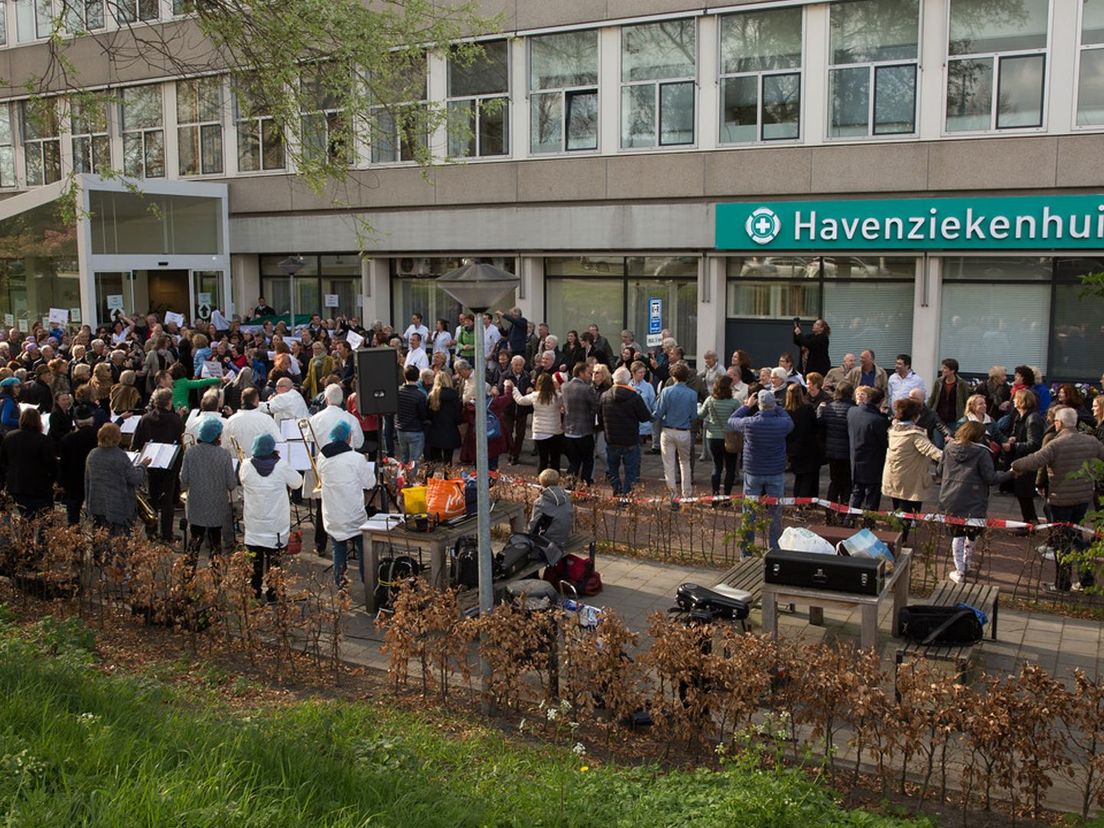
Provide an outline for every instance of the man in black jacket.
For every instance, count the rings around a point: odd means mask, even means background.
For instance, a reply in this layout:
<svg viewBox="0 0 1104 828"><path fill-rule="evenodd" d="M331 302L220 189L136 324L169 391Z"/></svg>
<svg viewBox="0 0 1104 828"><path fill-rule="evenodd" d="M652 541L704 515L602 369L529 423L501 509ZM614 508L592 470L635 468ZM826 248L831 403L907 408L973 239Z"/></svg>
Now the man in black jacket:
<svg viewBox="0 0 1104 828"><path fill-rule="evenodd" d="M639 425L650 420L652 413L640 395L630 384L632 376L628 368L621 366L613 372L614 385L601 396L600 409L606 437L607 475L615 496L628 495L639 476L641 452L640 448ZM624 463L624 482L621 478L620 467Z"/></svg>
<svg viewBox="0 0 1104 828"><path fill-rule="evenodd" d="M172 409L172 389L156 389L151 400L152 410L141 417L132 439L132 449L140 452L148 442L164 443L180 446L185 427L183 420ZM147 472L149 483L149 495L151 504L160 514L160 536L163 541L171 543L174 539L173 520L179 489L179 471L182 461L182 453L178 450L170 468L149 468Z"/></svg>
<svg viewBox="0 0 1104 828"><path fill-rule="evenodd" d="M888 446L889 419L878 410L884 395L879 389L862 385L856 391L856 405L848 411L847 416L852 468L852 490L850 506L870 511L877 510L880 502L882 477Z"/></svg>
<svg viewBox="0 0 1104 828"><path fill-rule="evenodd" d="M525 436L527 421L531 408L510 402L505 411L503 427L509 443L510 464L518 464ZM510 380L519 393L524 396L532 390L532 382L529 374L525 369L526 362L524 356L516 355L511 358L509 371L505 378ZM500 395L504 393L504 388L499 386Z"/></svg>
<svg viewBox="0 0 1104 828"><path fill-rule="evenodd" d="M793 334L793 343L808 352L803 352L803 364L805 374L811 371L826 375L831 370L832 364L829 353L830 335L831 331L824 319L818 319L813 322L811 334L803 334L800 321L795 319Z"/></svg>
<svg viewBox="0 0 1104 828"><path fill-rule="evenodd" d="M26 409L20 414L19 428L6 436L0 449L0 475L3 479L6 489L16 503L22 516L27 519L32 519L49 510L53 504L53 485L57 476L57 463L54 444L42 431L41 416L37 409Z"/></svg>
<svg viewBox="0 0 1104 828"><path fill-rule="evenodd" d="M411 365L406 368L404 374L405 383L399 388L395 421L400 459L403 463L417 463L421 458L425 444L425 432L429 420L426 396L418 386L420 371L416 366Z"/></svg>
<svg viewBox="0 0 1104 828"><path fill-rule="evenodd" d="M23 384L20 395L20 401L38 407L42 414L48 414L52 411L54 402L52 390L45 381L50 373L49 367L41 363L34 370L34 377Z"/></svg>
<svg viewBox="0 0 1104 828"><path fill-rule="evenodd" d="M63 490L63 501L66 507L68 524L72 526L78 524L85 497L84 486L85 465L88 455L97 445L97 434L93 409L85 405L79 405L75 410L76 429L63 436L60 441L59 482Z"/></svg>

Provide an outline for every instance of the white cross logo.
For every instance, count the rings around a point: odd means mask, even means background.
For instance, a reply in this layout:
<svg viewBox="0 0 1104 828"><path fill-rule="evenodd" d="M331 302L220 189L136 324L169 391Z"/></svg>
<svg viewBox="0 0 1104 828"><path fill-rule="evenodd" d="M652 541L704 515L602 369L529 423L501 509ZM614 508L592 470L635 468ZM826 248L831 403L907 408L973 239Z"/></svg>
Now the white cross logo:
<svg viewBox="0 0 1104 828"><path fill-rule="evenodd" d="M745 229L751 240L760 245L767 245L776 238L781 229L781 221L771 208L761 207L753 211L748 218L745 225Z"/></svg>

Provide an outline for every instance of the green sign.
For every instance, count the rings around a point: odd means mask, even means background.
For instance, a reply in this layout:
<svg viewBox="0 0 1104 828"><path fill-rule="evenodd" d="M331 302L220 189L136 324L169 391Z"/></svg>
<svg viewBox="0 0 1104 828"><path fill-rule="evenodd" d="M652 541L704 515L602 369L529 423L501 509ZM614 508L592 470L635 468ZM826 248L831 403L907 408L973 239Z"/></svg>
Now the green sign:
<svg viewBox="0 0 1104 828"><path fill-rule="evenodd" d="M1104 195L1059 195L1047 197L942 198L720 203L715 208L716 249L745 251L913 250L1104 249Z"/></svg>

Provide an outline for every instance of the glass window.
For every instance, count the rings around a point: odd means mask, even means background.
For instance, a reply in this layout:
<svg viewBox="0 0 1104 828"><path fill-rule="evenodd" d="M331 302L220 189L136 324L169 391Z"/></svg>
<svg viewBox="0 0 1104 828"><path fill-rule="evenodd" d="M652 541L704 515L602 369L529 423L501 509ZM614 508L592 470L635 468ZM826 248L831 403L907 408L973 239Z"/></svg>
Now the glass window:
<svg viewBox="0 0 1104 828"><path fill-rule="evenodd" d="M591 30L532 37L529 41L530 76L529 83L531 115L531 152L538 153L596 149L598 140L598 88L598 32Z"/></svg>
<svg viewBox="0 0 1104 828"><path fill-rule="evenodd" d="M797 139L800 135L800 102L803 10L799 7L728 15L721 18L721 89L722 119L720 129L720 143L747 143L759 141Z"/></svg>
<svg viewBox="0 0 1104 828"><path fill-rule="evenodd" d="M250 78L239 76L235 81L235 114L237 138L238 169L242 172L255 172L284 169L286 165L286 149L283 135L258 89L253 88Z"/></svg>
<svg viewBox="0 0 1104 828"><path fill-rule="evenodd" d="M0 6L0 11L4 12L0 14L0 45L5 45L7 42L7 33L6 20L7 14L6 5Z"/></svg>
<svg viewBox="0 0 1104 828"><path fill-rule="evenodd" d="M448 67L448 124L449 156L454 157L475 157L507 155L509 151L508 133L509 89L509 46L506 40L482 43L483 54L468 65L450 56Z"/></svg>
<svg viewBox="0 0 1104 828"><path fill-rule="evenodd" d="M872 349L880 358L880 364L889 364L897 353L910 353L912 345L912 335L914 286L911 280L907 282L824 282L823 316L832 327L831 342L832 355L838 361L844 353L859 353L864 349ZM915 260L908 260L913 272Z"/></svg>
<svg viewBox="0 0 1104 828"><path fill-rule="evenodd" d="M1050 257L1007 257L989 256L955 257L943 258L943 281L977 281L1000 282L1042 281L1051 279L1052 266Z"/></svg>
<svg viewBox="0 0 1104 828"><path fill-rule="evenodd" d="M66 0L66 30L72 33L90 32L103 28L105 23L104 0Z"/></svg>
<svg viewBox="0 0 1104 828"><path fill-rule="evenodd" d="M353 141L348 120L345 115L343 96L346 92L345 85L353 83L351 77L334 63L310 64L301 70L300 81L302 99L306 108L301 114L302 143L305 156L333 164L350 164L352 160Z"/></svg>
<svg viewBox="0 0 1104 828"><path fill-rule="evenodd" d="M427 64L425 52L419 52L406 64L399 67L393 80L391 96L393 100L402 102L373 108L370 114L371 128L371 162L376 163L390 163L402 161L416 161L427 156L429 143L428 127L427 80Z"/></svg>
<svg viewBox="0 0 1104 828"><path fill-rule="evenodd" d="M54 16L52 0L15 0L17 42L29 42L34 40L47 38L51 37L54 21Z"/></svg>
<svg viewBox="0 0 1104 828"><path fill-rule="evenodd" d="M571 329L579 330L593 323L598 325L600 331L619 332L624 329L625 283L622 270L614 278L592 277L546 279L546 319L550 331L563 342L567 331Z"/></svg>
<svg viewBox="0 0 1104 828"><path fill-rule="evenodd" d="M405 257L391 259L392 285L392 319L403 328L413 313L421 314L426 325L432 332L436 319L446 319L450 333L456 329L461 306L436 284L436 278L461 265L461 260L454 258L417 258ZM515 272L515 259L511 257L492 257L482 259L511 273ZM515 302L513 295L501 301L502 306L507 307Z"/></svg>
<svg viewBox="0 0 1104 828"><path fill-rule="evenodd" d="M946 128L948 132L1040 127L1043 122L1043 95L1048 27L1049 0L951 0L948 48L947 120Z"/></svg>
<svg viewBox="0 0 1104 828"><path fill-rule="evenodd" d="M80 306L80 269L77 262L77 237L75 221L63 216L60 202L56 200L30 209L0 221L0 239L18 240L18 244L9 244L0 258L0 313L11 313L15 318L17 327L24 331L47 315L51 307L72 308Z"/></svg>
<svg viewBox="0 0 1104 828"><path fill-rule="evenodd" d="M70 125L73 154L74 171L78 173L88 173L105 174L111 169L110 141L108 129L107 102L93 98L85 101L80 98L71 98L69 102L70 112Z"/></svg>
<svg viewBox="0 0 1104 828"><path fill-rule="evenodd" d="M160 84L145 85L122 89L123 168L126 175L138 178L165 177L162 91Z"/></svg>
<svg viewBox="0 0 1104 828"><path fill-rule="evenodd" d="M215 255L225 253L225 242L222 235L222 200L215 198L91 190L89 196L89 217L93 254L182 254Z"/></svg>
<svg viewBox="0 0 1104 828"><path fill-rule="evenodd" d="M836 3L831 6L830 83L830 102L829 133L831 137L865 137L869 135L915 133L919 13L919 0L857 0L853 2Z"/></svg>
<svg viewBox="0 0 1104 828"><path fill-rule="evenodd" d="M16 186L14 147L14 134L11 123L11 108L9 103L0 103L0 187L12 187Z"/></svg>
<svg viewBox="0 0 1104 828"><path fill-rule="evenodd" d="M1099 355L1104 352L1104 301L1085 301L1080 276L1104 271L1104 262L1099 259L1062 258L1055 261L1056 280L1050 343L1050 364L1047 376L1050 380L1096 380L1101 370Z"/></svg>
<svg viewBox="0 0 1104 828"><path fill-rule="evenodd" d="M25 100L22 104L22 119L26 182L28 186L37 186L58 181L61 177L60 144L60 126L56 99Z"/></svg>
<svg viewBox="0 0 1104 828"><path fill-rule="evenodd" d="M186 176L223 173L222 102L222 78L218 76L190 80L178 81L176 85L177 101L179 175Z"/></svg>
<svg viewBox="0 0 1104 828"><path fill-rule="evenodd" d="M138 21L154 21L160 18L160 0L115 0L115 12L118 23L122 26Z"/></svg>
<svg viewBox="0 0 1104 828"><path fill-rule="evenodd" d="M963 282L944 282L942 294L940 342L941 352L959 359L962 372L985 374L993 364L1007 365L1013 357L1015 362L1041 366L1046 365L1051 287L1049 283L1032 284L1016 283L1013 290L994 289L994 285Z"/></svg>
<svg viewBox="0 0 1104 828"><path fill-rule="evenodd" d="M663 326L669 328L689 359L697 358L697 325L698 307L697 302L696 259L691 259L695 271L693 280L678 280L657 278L639 279L630 277L628 284L628 328L636 334L638 343L644 345L648 327L649 298L663 299ZM618 347L611 334L619 334L619 329L606 330L600 323L600 331L604 331L613 348Z"/></svg>
<svg viewBox="0 0 1104 828"><path fill-rule="evenodd" d="M1081 44L1077 112L1077 126L1104 125L1104 0L1084 0L1082 5Z"/></svg>
<svg viewBox="0 0 1104 828"><path fill-rule="evenodd" d="M696 55L696 20L687 19L624 27L621 31L621 147L626 148L693 144L694 138Z"/></svg>

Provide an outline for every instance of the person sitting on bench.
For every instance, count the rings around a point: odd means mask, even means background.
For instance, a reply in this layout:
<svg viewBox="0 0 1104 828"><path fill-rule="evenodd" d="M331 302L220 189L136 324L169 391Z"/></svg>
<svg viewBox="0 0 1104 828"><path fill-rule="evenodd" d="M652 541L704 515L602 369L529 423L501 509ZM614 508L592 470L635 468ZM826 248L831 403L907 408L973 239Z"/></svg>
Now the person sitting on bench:
<svg viewBox="0 0 1104 828"><path fill-rule="evenodd" d="M560 485L560 475L555 469L544 469L537 479L543 489L534 505L528 529L530 535L542 535L562 548L566 547L573 525L573 506L568 495Z"/></svg>

